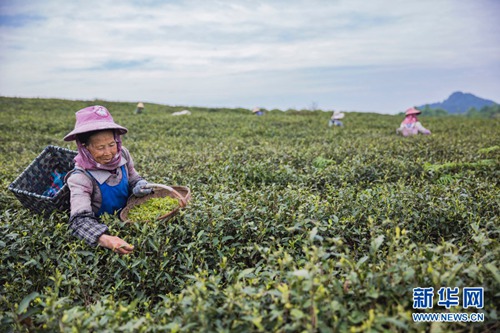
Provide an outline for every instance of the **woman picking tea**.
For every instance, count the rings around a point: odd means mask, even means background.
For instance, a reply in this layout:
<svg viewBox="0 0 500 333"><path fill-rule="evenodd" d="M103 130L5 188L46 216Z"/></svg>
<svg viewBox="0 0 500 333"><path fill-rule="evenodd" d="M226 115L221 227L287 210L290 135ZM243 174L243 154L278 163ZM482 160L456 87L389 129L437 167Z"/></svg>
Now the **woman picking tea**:
<svg viewBox="0 0 500 333"><path fill-rule="evenodd" d="M69 225L73 235L93 246L99 245L120 254L130 254L135 248L119 237L108 234L108 226L100 222L100 216L105 213L113 214L125 207L130 194L140 197L149 194L152 190L144 187L148 183L135 170L132 158L127 149L122 146L121 135L127 133L127 129L115 123L110 113L105 107L96 105L84 108L76 112L76 121L75 128L64 137L65 141L76 141L78 153L75 159L75 167L65 178L70 191L70 203L71 209Z"/></svg>

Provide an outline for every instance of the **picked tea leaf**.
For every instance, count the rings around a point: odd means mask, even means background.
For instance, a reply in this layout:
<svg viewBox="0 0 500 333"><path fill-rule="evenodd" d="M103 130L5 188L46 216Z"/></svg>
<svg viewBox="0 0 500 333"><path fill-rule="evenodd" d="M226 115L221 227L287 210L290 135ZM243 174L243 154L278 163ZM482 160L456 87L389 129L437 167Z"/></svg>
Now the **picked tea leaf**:
<svg viewBox="0 0 500 333"><path fill-rule="evenodd" d="M179 200L168 196L164 197L152 198L139 205L135 206L129 210L128 217L129 220L137 222L146 222L156 220L160 216L164 215L176 209L179 205Z"/></svg>

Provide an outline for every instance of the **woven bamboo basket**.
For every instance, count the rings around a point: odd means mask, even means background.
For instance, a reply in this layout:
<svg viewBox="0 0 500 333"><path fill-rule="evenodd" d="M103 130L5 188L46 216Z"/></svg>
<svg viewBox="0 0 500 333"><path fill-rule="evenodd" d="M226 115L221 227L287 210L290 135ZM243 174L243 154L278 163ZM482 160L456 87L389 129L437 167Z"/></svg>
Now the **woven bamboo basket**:
<svg viewBox="0 0 500 333"><path fill-rule="evenodd" d="M44 191L51 186L50 174L56 169L60 172L68 172L74 168L74 158L78 152L60 147L49 145L31 163L8 187L22 204L25 207L36 213L44 215L50 215L54 210L68 211L70 207L70 192L66 183L53 197L43 195Z"/></svg>
<svg viewBox="0 0 500 333"><path fill-rule="evenodd" d="M160 212L161 215L155 220L160 221L167 221L178 213L180 209L186 206L188 202L191 198L191 192L189 188L184 186L168 186L160 184L149 184L145 186L148 188L154 188L152 193L142 197L131 196L128 201L126 207L121 210L120 215L120 219L125 222L132 223L135 221L129 221L128 216L129 212L132 208L141 204L152 198L159 198L169 196L173 198L179 199L181 203L178 207L173 210L169 212Z"/></svg>

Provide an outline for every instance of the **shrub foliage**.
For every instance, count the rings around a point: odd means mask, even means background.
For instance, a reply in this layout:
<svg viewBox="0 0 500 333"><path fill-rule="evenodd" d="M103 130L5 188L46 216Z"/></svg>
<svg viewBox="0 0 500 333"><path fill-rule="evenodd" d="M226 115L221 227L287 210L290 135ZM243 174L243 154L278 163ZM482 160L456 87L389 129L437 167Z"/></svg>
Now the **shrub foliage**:
<svg viewBox="0 0 500 333"><path fill-rule="evenodd" d="M499 273L499 120L473 119L454 117L426 118L424 125L432 130L433 135L408 138L395 136L402 117L351 112L346 115L344 128L328 128L329 113L318 111L271 111L258 118L248 110L191 108L192 116L172 117L171 113L187 108L148 104L142 114L134 114L135 103L8 98L0 97L0 188L0 301L1 331L80 332L211 332L454 331L493 331L498 328ZM74 111L92 104L102 104L110 110L116 122L130 129L122 142L131 152L139 172L150 182L191 187L193 198L188 208L166 223L123 224L115 215L103 217L113 232L135 246L134 254L122 257L102 248L91 248L69 234L67 213L56 212L46 219L25 209L6 188L48 144L74 149L74 144L61 140L74 126ZM451 312L484 312L484 323L415 323L412 319L412 297L413 287L485 287L484 309L451 308ZM436 306L426 312L447 312Z"/></svg>

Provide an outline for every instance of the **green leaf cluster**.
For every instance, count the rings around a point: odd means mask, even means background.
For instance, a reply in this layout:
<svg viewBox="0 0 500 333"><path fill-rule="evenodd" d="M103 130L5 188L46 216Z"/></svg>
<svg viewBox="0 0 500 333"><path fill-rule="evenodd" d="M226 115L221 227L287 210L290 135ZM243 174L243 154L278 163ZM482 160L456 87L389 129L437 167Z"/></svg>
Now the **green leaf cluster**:
<svg viewBox="0 0 500 333"><path fill-rule="evenodd" d="M168 196L164 196L166 197L151 198L146 201L131 208L128 213L128 219L133 222L153 222L159 217L171 212L179 206L179 200Z"/></svg>
<svg viewBox="0 0 500 333"><path fill-rule="evenodd" d="M260 118L243 109L189 108L193 115L173 118L170 114L188 107L147 104L142 114L134 115L135 103L8 98L3 96L0 100L0 242L0 332L315 332L442 331L447 332L494 331L498 329L499 266L500 174L499 146L498 120L460 117L427 118L425 125L433 135L405 138L395 135L401 116L347 112L342 129L328 128L329 112L270 111ZM193 196L188 206L167 223L123 223L114 214L102 217L111 231L136 247L132 255L120 256L106 249L89 247L69 234L67 213L56 212L45 218L26 210L6 188L48 144L74 149L74 144L61 140L74 127L74 111L92 104L102 104L110 110L116 122L130 129L122 141L132 154L138 172L150 182L190 187ZM484 309L451 308L452 312L484 312L485 323L413 323L411 316L413 287L484 287ZM433 312L445 312L436 305L436 297Z"/></svg>

